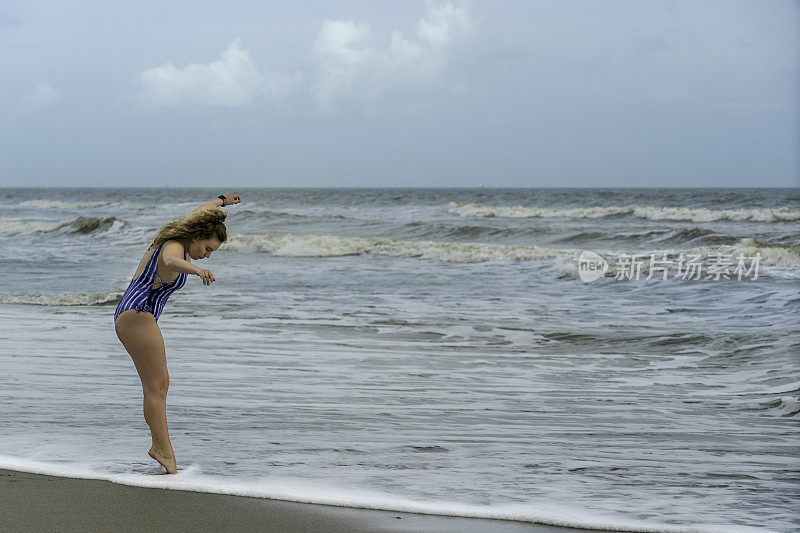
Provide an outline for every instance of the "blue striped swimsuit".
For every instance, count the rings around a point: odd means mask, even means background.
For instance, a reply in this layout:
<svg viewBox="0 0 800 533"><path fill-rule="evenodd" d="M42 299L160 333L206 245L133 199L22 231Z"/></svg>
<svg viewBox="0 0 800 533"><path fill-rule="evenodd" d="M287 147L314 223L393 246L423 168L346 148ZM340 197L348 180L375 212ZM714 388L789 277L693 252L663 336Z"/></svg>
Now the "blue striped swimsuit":
<svg viewBox="0 0 800 533"><path fill-rule="evenodd" d="M159 252L165 241L156 248L143 271L138 278L132 280L116 309L114 317L115 321L122 312L129 309L135 309L139 312L144 311L151 312L157 321L169 296L185 284L188 274L181 272L176 280L168 284L164 284L157 271L157 264ZM157 289L151 289L151 285L155 283L162 283ZM154 282L157 274L160 281Z"/></svg>

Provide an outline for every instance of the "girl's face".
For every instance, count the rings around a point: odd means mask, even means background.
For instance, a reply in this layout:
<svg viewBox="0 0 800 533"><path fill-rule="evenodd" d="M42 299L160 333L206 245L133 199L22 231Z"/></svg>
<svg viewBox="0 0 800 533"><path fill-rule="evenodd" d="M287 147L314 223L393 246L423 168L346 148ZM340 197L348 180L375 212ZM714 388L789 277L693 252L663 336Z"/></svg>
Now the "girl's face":
<svg viewBox="0 0 800 533"><path fill-rule="evenodd" d="M215 237L208 239L200 239L192 241L192 242L189 248L189 255L193 260L197 260L210 257L211 254L221 246L221 242Z"/></svg>

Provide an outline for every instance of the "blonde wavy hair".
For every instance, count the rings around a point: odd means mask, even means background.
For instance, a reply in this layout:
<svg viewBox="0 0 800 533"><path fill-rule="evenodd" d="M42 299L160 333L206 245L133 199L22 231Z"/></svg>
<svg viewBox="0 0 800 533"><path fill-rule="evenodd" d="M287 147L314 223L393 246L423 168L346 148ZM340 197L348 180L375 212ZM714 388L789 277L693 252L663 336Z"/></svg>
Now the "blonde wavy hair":
<svg viewBox="0 0 800 533"><path fill-rule="evenodd" d="M219 207L211 207L197 212L193 212L164 224L158 231L151 246L157 246L168 239L176 239L185 244L194 239L209 239L215 237L223 244L227 239L227 230L223 221L227 218L227 213Z"/></svg>

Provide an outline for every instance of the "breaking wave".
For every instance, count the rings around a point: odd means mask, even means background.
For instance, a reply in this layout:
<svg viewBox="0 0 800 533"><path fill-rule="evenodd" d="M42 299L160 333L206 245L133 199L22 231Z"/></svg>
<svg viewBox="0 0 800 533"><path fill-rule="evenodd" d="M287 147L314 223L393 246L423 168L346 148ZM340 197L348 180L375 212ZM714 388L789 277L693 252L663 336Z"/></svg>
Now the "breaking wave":
<svg viewBox="0 0 800 533"><path fill-rule="evenodd" d="M37 233L46 233L58 230L64 231L68 233L76 233L85 234L112 229L120 228L126 223L115 217L88 217L80 216L72 220L42 221L43 220L21 221L4 219L0 218L0 234L13 235L23 235Z"/></svg>
<svg viewBox="0 0 800 533"><path fill-rule="evenodd" d="M13 235L23 235L41 232L50 232L62 226L70 221L17 221L0 218L0 234Z"/></svg>
<svg viewBox="0 0 800 533"><path fill-rule="evenodd" d="M766 244L751 238L747 238L736 244L713 247L695 247L684 250L671 250L667 252L667 260L675 260L680 253L702 256L702 263L707 266L718 255L730 258L733 262L727 274L734 280L737 276L733 272L738 263L738 258L741 254L744 258L746 268L750 268L757 253L759 257L759 267L775 267L789 269L789 277L796 277L800 266L800 245L790 245ZM614 251L591 249L605 259L609 266L606 277L613 277L625 254L625 260L630 264L632 254L638 254L637 260L642 262L640 272L645 276L649 274L650 268L650 253L655 254L655 261L662 261L664 251L651 250L645 253L637 251ZM558 278L578 278L577 256L569 257L562 256L557 258L553 266ZM663 275L663 271L659 270L655 275Z"/></svg>
<svg viewBox="0 0 800 533"><path fill-rule="evenodd" d="M407 241L384 238L368 238L327 235L308 235L298 236L289 234L279 235L252 234L248 235L231 235L228 241L222 245L222 249L268 252L275 256L292 257L330 257L367 254L428 259L456 262L515 261L551 259L567 260L575 264L583 249L567 248L546 248L533 245L509 245L457 242ZM800 267L800 245L774 245L762 243L754 239L745 239L738 244L712 247L694 247L683 252L710 256L715 254L753 257L757 252L760 256L760 266ZM645 253L640 251L626 251L594 249L593 251L607 258L617 258L622 254ZM646 253L665 253L667 250L650 250ZM677 253L670 249L669 254Z"/></svg>
<svg viewBox="0 0 800 533"><path fill-rule="evenodd" d="M717 210L701 208L663 207L640 205L617 206L561 209L516 206L510 207L494 206L472 203L461 203L449 202L448 211L463 216L525 218L598 218L622 215L627 215L652 220L661 220L707 222L721 220L767 222L800 220L800 210L785 208L766 208L731 210Z"/></svg>
<svg viewBox="0 0 800 533"><path fill-rule="evenodd" d="M419 241L405 241L383 238L346 237L327 235L278 235L274 236L259 234L253 235L232 235L222 248L237 250L250 250L268 252L276 256L297 257L328 257L369 254L402 257L413 257L454 262L474 262L511 260L516 261L554 258L567 254L574 254L574 250L551 249L535 246Z"/></svg>
<svg viewBox="0 0 800 533"><path fill-rule="evenodd" d="M762 407L780 416L788 417L792 417L800 414L800 397L796 396L785 396L766 403Z"/></svg>
<svg viewBox="0 0 800 533"><path fill-rule="evenodd" d="M740 242L742 238L723 234L702 228L683 228L679 229L673 229L653 230L644 232L610 233L595 230L579 231L557 238L553 242L564 244L581 244L588 245L596 241L618 242L647 245L732 245Z"/></svg>
<svg viewBox="0 0 800 533"><path fill-rule="evenodd" d="M747 256L754 256L757 252L761 257L761 264L770 266L793 267L800 266L800 245L767 244L751 238L743 240L740 244L732 247L727 247L722 250L727 253L728 248L732 249L732 253L736 255L741 253Z"/></svg>
<svg viewBox="0 0 800 533"><path fill-rule="evenodd" d="M110 292L108 293L80 294L16 294L0 293L0 303L7 303L24 304L48 306L82 306L103 305L117 303L122 296L122 292Z"/></svg>
<svg viewBox="0 0 800 533"><path fill-rule="evenodd" d="M113 227L119 227L125 223L115 217L107 217L103 218L95 217L85 217L81 216L71 221L67 224L62 225L61 227L66 229L69 233L84 233L82 234L92 233L109 229Z"/></svg>
<svg viewBox="0 0 800 533"><path fill-rule="evenodd" d="M65 209L84 208L90 208L106 206L112 203L108 201L78 202L65 202L57 200L45 199L33 199L18 203L18 207L51 208Z"/></svg>

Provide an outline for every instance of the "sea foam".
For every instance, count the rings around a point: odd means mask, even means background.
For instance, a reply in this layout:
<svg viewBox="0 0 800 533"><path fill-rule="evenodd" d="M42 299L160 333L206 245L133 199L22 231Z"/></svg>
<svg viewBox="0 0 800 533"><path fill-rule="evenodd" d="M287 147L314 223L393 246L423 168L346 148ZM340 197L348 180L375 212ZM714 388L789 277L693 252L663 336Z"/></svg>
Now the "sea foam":
<svg viewBox="0 0 800 533"><path fill-rule="evenodd" d="M0 293L0 303L6 303L25 304L49 306L76 306L99 305L114 303L118 301L122 296L122 292L109 292L105 293L81 294L16 294Z"/></svg>
<svg viewBox="0 0 800 533"><path fill-rule="evenodd" d="M516 206L491 206L475 203L463 203L449 202L448 211L463 216L525 218L598 218L624 214L651 220L661 220L706 222L721 220L767 222L800 220L800 210L785 208L763 208L732 210L728 209L720 210L702 208L664 207L640 205L556 209Z"/></svg>
<svg viewBox="0 0 800 533"><path fill-rule="evenodd" d="M221 250L247 250L271 253L276 256L291 257L330 257L371 254L453 262L520 261L556 259L560 262L576 261L583 249L565 248L548 248L532 245L510 245L458 242L410 241L381 238L369 238L328 235L297 235L239 234L230 236L228 241L222 245ZM623 250L591 249L604 257L617 258L625 254L676 254L680 252L710 256L719 254L751 257L760 254L760 266L800 267L800 245L768 245L752 239L745 239L736 245L725 245L713 247L694 247L684 250L664 249L643 251L639 250Z"/></svg>
<svg viewBox="0 0 800 533"><path fill-rule="evenodd" d="M288 234L282 235L250 234L252 235L232 235L227 242L223 244L224 249L239 250L250 250L268 252L276 256L297 257L328 257L369 254L402 257L412 257L454 262L512 261L543 259L558 257L565 254L573 254L572 250L551 249L535 246L419 241L406 241L383 238L368 238L327 235L309 235L297 236Z"/></svg>
<svg viewBox="0 0 800 533"><path fill-rule="evenodd" d="M744 526L720 525L680 526L633 520L593 511L547 503L540 506L529 504L478 505L451 501L424 501L356 487L338 486L326 486L314 480L274 476L255 478L226 478L203 474L200 464L192 464L169 476L135 472L119 473L98 472L88 464L74 464L54 463L0 456L0 468L22 472L80 479L105 480L122 485L251 497L352 508L382 510L444 516L520 521L555 526L604 530L661 533L740 533L764 532L764 529Z"/></svg>

